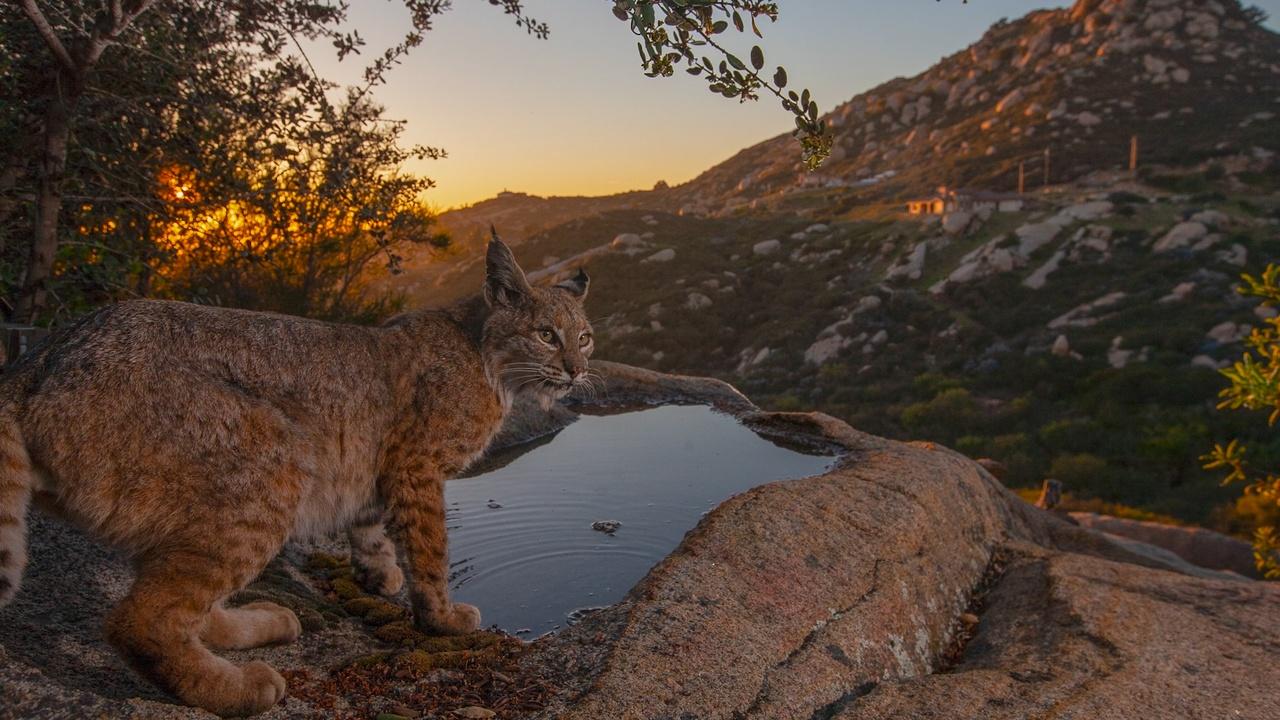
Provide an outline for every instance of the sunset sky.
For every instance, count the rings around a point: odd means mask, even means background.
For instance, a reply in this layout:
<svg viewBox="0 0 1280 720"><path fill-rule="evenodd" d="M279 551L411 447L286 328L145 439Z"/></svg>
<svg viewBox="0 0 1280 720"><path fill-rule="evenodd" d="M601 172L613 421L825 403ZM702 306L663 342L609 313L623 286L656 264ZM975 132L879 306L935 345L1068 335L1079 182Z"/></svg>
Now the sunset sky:
<svg viewBox="0 0 1280 720"><path fill-rule="evenodd" d="M600 194L651 187L656 181L683 182L742 148L793 128L791 119L772 98L744 105L709 94L703 81L678 72L673 78L649 79L641 74L634 38L604 0L526 0L528 13L551 26L551 37L543 42L528 36L486 0L458 0L377 95L392 117L408 120L407 142L444 147L450 157L410 168L439 182L427 199L441 209L483 200L505 189L543 195ZM782 0L780 21L762 26L767 63L787 66L793 87L810 87L824 111L890 78L918 73L945 56L974 42L996 19L1018 17L1036 8L1062 6L1067 2L987 0ZM352 0L351 22L369 42L369 55L395 42L408 26L403 7L393 0ZM311 53L321 73L338 81L357 82L362 63L357 57L338 64L327 51ZM1272 15L1272 27L1280 15L1280 0L1254 2ZM745 58L751 40L733 37Z"/></svg>

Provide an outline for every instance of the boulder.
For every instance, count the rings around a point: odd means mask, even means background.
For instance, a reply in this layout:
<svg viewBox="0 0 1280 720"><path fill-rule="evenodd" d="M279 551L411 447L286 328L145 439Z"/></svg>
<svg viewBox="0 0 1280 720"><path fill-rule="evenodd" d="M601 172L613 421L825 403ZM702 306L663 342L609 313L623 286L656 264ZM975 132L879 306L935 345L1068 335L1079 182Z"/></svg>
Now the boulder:
<svg viewBox="0 0 1280 720"><path fill-rule="evenodd" d="M1174 526L1161 523L1120 518L1088 512L1071 512L1071 516L1082 526L1165 549L1195 566L1234 572L1247 577L1257 577L1252 545L1245 541L1203 528Z"/></svg>
<svg viewBox="0 0 1280 720"><path fill-rule="evenodd" d="M1025 96L1025 90L1022 88L1016 88L1003 97L995 106L995 112L1001 113L1021 102Z"/></svg>
<svg viewBox="0 0 1280 720"><path fill-rule="evenodd" d="M1244 267L1248 262L1248 251L1246 247L1239 243L1234 243L1228 248L1217 252L1215 255L1221 262L1239 267Z"/></svg>
<svg viewBox="0 0 1280 720"><path fill-rule="evenodd" d="M1134 354L1134 351L1122 348L1123 341L1123 337L1118 336L1113 338L1112 342L1107 353L1107 360L1109 365L1113 368L1118 369L1122 369L1127 366Z"/></svg>
<svg viewBox="0 0 1280 720"><path fill-rule="evenodd" d="M763 486L731 498L709 514L619 605L595 614L536 647L533 662L561 687L539 719L780 718L1024 718L1058 713L1065 717L1266 717L1272 710L1270 689L1280 682L1280 647L1256 640L1280 634L1280 588L1193 566L1140 543L1126 549L1105 535L1078 527L1015 498L979 465L932 443L894 443L863 435L824 415L782 416L747 410L742 416L759 431L812 435L836 440L854 454L822 476Z"/></svg>
<svg viewBox="0 0 1280 720"><path fill-rule="evenodd" d="M819 338L806 349L804 356L807 363L815 365L822 365L837 356L839 352L851 344L852 340L838 334L834 334L826 337Z"/></svg>
<svg viewBox="0 0 1280 720"><path fill-rule="evenodd" d="M1058 335L1051 347L1051 353L1056 356L1061 357L1071 357L1071 350L1068 338L1064 335Z"/></svg>
<svg viewBox="0 0 1280 720"><path fill-rule="evenodd" d="M963 211L956 211L944 215L942 219L942 230L949 235L957 235L963 233L970 225L974 220L974 214Z"/></svg>
<svg viewBox="0 0 1280 720"><path fill-rule="evenodd" d="M1079 113L1076 117L1076 122L1083 127L1093 127L1101 124L1102 120L1099 116L1089 111Z"/></svg>
<svg viewBox="0 0 1280 720"><path fill-rule="evenodd" d="M1046 283L1049 275L1056 271L1060 266L1062 261L1066 255L1065 251L1059 249L1044 263L1023 280L1023 285L1032 289L1041 289Z"/></svg>
<svg viewBox="0 0 1280 720"><path fill-rule="evenodd" d="M1128 296L1124 291L1114 291L1098 298L1088 303L1083 304L1052 320L1048 324L1049 329L1059 329L1067 327L1090 327L1096 324L1100 320L1093 314L1098 310L1113 306Z"/></svg>
<svg viewBox="0 0 1280 720"><path fill-rule="evenodd" d="M1160 298L1158 302L1165 303L1179 302L1188 298L1196 287L1196 283L1191 281L1180 283L1173 288L1170 293Z"/></svg>
<svg viewBox="0 0 1280 720"><path fill-rule="evenodd" d="M711 299L708 296L698 292L693 292L688 295L685 303L685 307L691 310L700 310L709 307L713 304Z"/></svg>
<svg viewBox="0 0 1280 720"><path fill-rule="evenodd" d="M1110 201L1100 200L1076 204L1063 209L1050 221L1064 226L1076 221L1082 221L1091 222L1108 217L1112 214L1114 207Z"/></svg>
<svg viewBox="0 0 1280 720"><path fill-rule="evenodd" d="M1205 237L1209 230L1202 222L1188 221L1177 224L1156 242L1153 246L1153 252L1162 253L1177 249L1188 247L1193 243Z"/></svg>
<svg viewBox="0 0 1280 720"><path fill-rule="evenodd" d="M923 241L916 244L908 256L888 270L886 274L886 279L896 279L905 278L911 280L918 280L923 274L928 248L928 241Z"/></svg>
<svg viewBox="0 0 1280 720"><path fill-rule="evenodd" d="M753 245L753 253L758 256L765 256L773 253L780 249L781 245L779 240L774 239L759 242Z"/></svg>
<svg viewBox="0 0 1280 720"><path fill-rule="evenodd" d="M1026 224L1014 231L1020 241L1016 252L1024 258L1026 258L1055 239L1062 228L1060 224L1053 222L1041 222L1043 223Z"/></svg>
<svg viewBox="0 0 1280 720"><path fill-rule="evenodd" d="M631 247L643 245L644 241L638 234L632 233L625 233L617 235L611 242L610 245L614 250L622 250Z"/></svg>
<svg viewBox="0 0 1280 720"><path fill-rule="evenodd" d="M1204 354L1200 354L1192 358L1190 365L1197 367L1203 367L1212 370L1218 370L1226 367L1231 364L1225 360L1217 360L1210 356Z"/></svg>
<svg viewBox="0 0 1280 720"><path fill-rule="evenodd" d="M1218 230L1224 230L1230 227L1230 216L1218 210L1211 209L1198 212L1192 215L1190 220L1201 224L1211 229Z"/></svg>
<svg viewBox="0 0 1280 720"><path fill-rule="evenodd" d="M1249 325L1243 325L1230 321L1226 321L1212 327L1206 334L1206 338L1220 344L1232 344L1240 342L1245 337L1247 337L1251 329Z"/></svg>
<svg viewBox="0 0 1280 720"><path fill-rule="evenodd" d="M883 302L879 296L873 295L869 295L860 298L855 307L853 313L858 314L875 310L881 307Z"/></svg>

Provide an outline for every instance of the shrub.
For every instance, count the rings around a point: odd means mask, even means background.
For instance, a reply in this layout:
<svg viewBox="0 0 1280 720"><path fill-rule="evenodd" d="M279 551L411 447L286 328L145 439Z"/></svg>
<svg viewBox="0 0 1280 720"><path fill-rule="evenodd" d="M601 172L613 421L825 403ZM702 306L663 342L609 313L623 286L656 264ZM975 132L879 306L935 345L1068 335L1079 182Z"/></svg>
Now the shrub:
<svg viewBox="0 0 1280 720"><path fill-rule="evenodd" d="M1247 348L1241 359L1221 373L1229 380L1229 385L1221 391L1219 409L1269 410L1268 423L1272 427L1280 417L1280 316L1265 321L1262 327L1254 330L1247 342ZM1280 579L1280 535L1276 521L1280 504L1280 474L1270 471L1254 472L1248 465L1245 446L1233 439L1226 445L1216 445L1213 451L1203 457L1206 469L1218 469L1228 471L1224 483L1240 482L1246 484L1245 495L1254 497L1258 508L1255 515L1270 523L1257 527L1254 538L1255 558L1259 569L1267 579ZM1239 290L1242 294L1262 298L1264 306L1280 305L1280 265L1268 265L1260 277L1243 275L1245 285Z"/></svg>
<svg viewBox="0 0 1280 720"><path fill-rule="evenodd" d="M1049 476L1062 482L1066 488L1091 496L1115 496L1117 489L1114 484L1106 461L1099 457L1088 453L1076 453L1058 456L1054 459L1049 470Z"/></svg>

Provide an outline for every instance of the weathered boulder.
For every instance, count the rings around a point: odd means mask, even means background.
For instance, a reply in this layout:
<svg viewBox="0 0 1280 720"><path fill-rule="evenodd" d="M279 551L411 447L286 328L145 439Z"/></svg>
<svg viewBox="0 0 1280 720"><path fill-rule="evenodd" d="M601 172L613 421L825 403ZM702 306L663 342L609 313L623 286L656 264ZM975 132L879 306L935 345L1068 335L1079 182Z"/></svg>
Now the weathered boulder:
<svg viewBox="0 0 1280 720"><path fill-rule="evenodd" d="M676 255L676 251L670 247L656 252L641 261L647 263L662 262L669 262L675 259Z"/></svg>
<svg viewBox="0 0 1280 720"><path fill-rule="evenodd" d="M1168 550L1184 560L1200 567L1230 571L1249 577L1255 577L1257 573L1251 545L1245 541L1203 528L1193 527L1182 527L1147 521L1133 520L1085 512L1074 512L1070 514L1081 526Z"/></svg>
<svg viewBox="0 0 1280 720"><path fill-rule="evenodd" d="M711 306L713 302L709 297L701 293L695 292L689 294L685 303L685 307L692 310L697 310L704 309Z"/></svg>
<svg viewBox="0 0 1280 720"><path fill-rule="evenodd" d="M942 230L949 235L957 235L965 231L974 222L974 214L962 211L956 211L944 215L942 219Z"/></svg>
<svg viewBox="0 0 1280 720"><path fill-rule="evenodd" d="M760 256L768 255L777 251L781 245L780 241L774 239L759 242L754 244L752 249L754 254Z"/></svg>
<svg viewBox="0 0 1280 720"><path fill-rule="evenodd" d="M899 279L918 280L923 274L929 245L927 241L923 241L916 244L908 255L886 271L886 279Z"/></svg>
<svg viewBox="0 0 1280 720"><path fill-rule="evenodd" d="M823 476L766 485L728 500L707 516L622 602L536 646L532 660L564 689L540 718L702 718L1027 717L1051 712L1082 717L1217 716L1229 709L1247 717L1270 713L1269 687L1280 681L1280 647L1266 640L1280 630L1280 588L1189 565L1162 561L1159 552L1131 551L1014 498L977 464L931 443L897 443L867 436L823 415L780 415L740 409L739 415L755 429L836 442L848 450L845 460Z"/></svg>
<svg viewBox="0 0 1280 720"><path fill-rule="evenodd" d="M1029 257L1039 249L1054 240L1062 229L1060 224L1051 221L1024 225L1015 230L1015 235L1019 238L1018 254L1025 258Z"/></svg>
<svg viewBox="0 0 1280 720"><path fill-rule="evenodd" d="M1155 243L1152 249L1157 253L1161 253L1190 246L1194 242L1204 237L1209 231L1203 223L1192 221L1177 224Z"/></svg>

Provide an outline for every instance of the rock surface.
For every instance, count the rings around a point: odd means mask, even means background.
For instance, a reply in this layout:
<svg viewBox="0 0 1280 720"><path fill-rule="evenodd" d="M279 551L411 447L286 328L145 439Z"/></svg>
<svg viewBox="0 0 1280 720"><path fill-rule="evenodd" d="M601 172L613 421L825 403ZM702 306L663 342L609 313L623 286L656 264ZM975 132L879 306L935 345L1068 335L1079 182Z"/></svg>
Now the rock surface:
<svg viewBox="0 0 1280 720"><path fill-rule="evenodd" d="M930 443L901 444L864 435L827 416L762 413L741 407L737 414L758 430L836 442L848 451L842 464L823 476L762 486L724 502L620 604L589 618L539 647L533 659L566 689L542 717L712 718L1019 717L1044 714L1083 717L1217 716L1264 717L1272 710L1266 689L1279 682L1280 588L1180 564L1160 562L1158 553L1133 552L1017 500L975 463ZM960 632L966 612L977 614L976 627Z"/></svg>
<svg viewBox="0 0 1280 720"><path fill-rule="evenodd" d="M603 362L593 364L606 381L605 405L575 408L599 413L662 403L701 403L732 413L758 433L778 443L842 453L842 460L825 475L764 485L721 503L618 605L593 614L554 637L535 642L521 660L518 677L536 677L558 689L540 718L679 718L1023 717L1046 714L1081 717L1268 717L1280 674L1280 587L1240 579L1124 549L1101 534L1074 526L1018 500L976 463L931 443L900 443L865 435L824 414L763 413L732 387L718 381L668 375ZM33 561L25 589L0 615L0 718L208 718L204 712L175 706L129 672L98 638L102 615L127 584L128 570L113 556L56 523L37 519L32 537ZM321 677L354 656L388 647L356 621L340 619L310 625L296 645L227 654L237 662L260 657L287 671ZM324 601L304 571L302 548L289 548L254 587L256 591L322 611ZM521 408L503 436L505 443L536 439L574 420L568 409L551 418L536 408ZM335 712L293 695L263 718L333 717ZM356 717L373 717L379 708L347 708ZM405 689L428 681L403 680Z"/></svg>
<svg viewBox="0 0 1280 720"><path fill-rule="evenodd" d="M1133 520L1102 515L1096 513L1074 512L1072 516L1081 526L1168 550L1184 560L1200 567L1231 571L1243 576L1254 577L1257 573L1251 545L1245 541L1203 528L1174 526L1148 521Z"/></svg>

